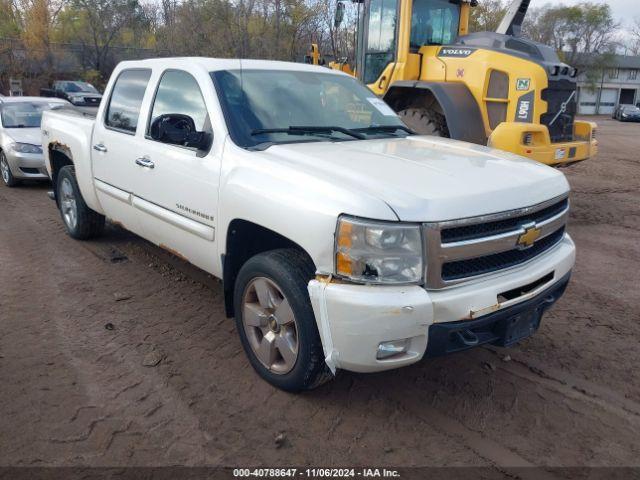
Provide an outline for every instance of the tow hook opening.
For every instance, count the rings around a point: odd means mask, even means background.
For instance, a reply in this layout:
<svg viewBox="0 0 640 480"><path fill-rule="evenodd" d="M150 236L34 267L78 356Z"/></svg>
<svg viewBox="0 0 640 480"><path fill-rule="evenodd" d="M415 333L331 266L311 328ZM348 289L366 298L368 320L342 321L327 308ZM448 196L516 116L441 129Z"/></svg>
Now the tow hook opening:
<svg viewBox="0 0 640 480"><path fill-rule="evenodd" d="M468 329L464 330L455 332L459 340L465 345L470 347L478 345L479 339L475 333Z"/></svg>

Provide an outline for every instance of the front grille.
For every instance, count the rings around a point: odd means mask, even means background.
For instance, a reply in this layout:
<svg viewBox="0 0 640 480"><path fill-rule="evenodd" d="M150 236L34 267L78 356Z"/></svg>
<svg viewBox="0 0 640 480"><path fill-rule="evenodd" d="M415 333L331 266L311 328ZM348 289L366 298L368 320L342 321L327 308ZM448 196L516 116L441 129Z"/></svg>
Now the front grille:
<svg viewBox="0 0 640 480"><path fill-rule="evenodd" d="M449 228L444 228L441 232L441 240L443 244L475 239L493 235L498 235L519 228L521 225L533 222L540 223L559 214L568 207L568 199L566 198L556 203L539 211L530 212L523 215L496 221Z"/></svg>
<svg viewBox="0 0 640 480"><path fill-rule="evenodd" d="M577 108L576 95L576 82L572 80L564 79L561 80L549 80L549 84L548 88L542 91L542 99L548 103L547 113L543 114L540 119L541 123L548 127L552 143L573 141L574 122ZM562 105L567 102L565 112L562 112ZM573 92L574 96L569 102L568 100Z"/></svg>
<svg viewBox="0 0 640 480"><path fill-rule="evenodd" d="M464 219L423 224L426 257L425 286L430 289L438 289L469 281L479 276L508 269L525 263L543 253L562 241L568 217L569 203L567 194L530 207Z"/></svg>
<svg viewBox="0 0 640 480"><path fill-rule="evenodd" d="M563 227L550 235L537 242L531 247L525 250L516 249L491 255L460 261L445 263L442 267L442 279L448 281L471 277L485 274L513 267L528 261L548 250L558 243L563 237L565 228Z"/></svg>

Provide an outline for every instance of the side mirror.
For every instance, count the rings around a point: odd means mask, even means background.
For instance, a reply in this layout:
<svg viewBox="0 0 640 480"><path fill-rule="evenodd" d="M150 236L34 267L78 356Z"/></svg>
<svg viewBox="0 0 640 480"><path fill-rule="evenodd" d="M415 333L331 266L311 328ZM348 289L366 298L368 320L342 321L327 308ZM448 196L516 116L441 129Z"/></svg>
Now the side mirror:
<svg viewBox="0 0 640 480"><path fill-rule="evenodd" d="M342 2L338 2L336 6L336 8L334 20L334 26L335 28L339 27L342 22L344 18L345 8L345 4Z"/></svg>
<svg viewBox="0 0 640 480"><path fill-rule="evenodd" d="M194 148L201 151L208 151L212 142L212 137L210 133L196 130L195 122L190 116L182 114L163 114L153 120L150 129L149 134L152 139L160 142Z"/></svg>

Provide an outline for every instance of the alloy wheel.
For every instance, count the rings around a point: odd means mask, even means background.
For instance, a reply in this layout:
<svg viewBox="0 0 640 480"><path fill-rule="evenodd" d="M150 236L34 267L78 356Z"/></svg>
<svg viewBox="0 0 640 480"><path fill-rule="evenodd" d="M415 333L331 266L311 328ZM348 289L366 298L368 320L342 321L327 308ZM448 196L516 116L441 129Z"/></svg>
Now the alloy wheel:
<svg viewBox="0 0 640 480"><path fill-rule="evenodd" d="M61 192L60 206L63 218L67 226L70 230L74 230L76 228L78 219L76 199L72 185L68 178L63 178L61 182Z"/></svg>
<svg viewBox="0 0 640 480"><path fill-rule="evenodd" d="M5 184L8 184L10 180L10 173L8 164L6 158L4 154L0 154L0 173Z"/></svg>
<svg viewBox="0 0 640 480"><path fill-rule="evenodd" d="M278 374L286 374L294 368L298 357L298 330L295 316L288 300L275 282L265 277L258 277L251 280L244 291L242 305L242 321L247 338L253 352L262 365L272 372Z"/></svg>

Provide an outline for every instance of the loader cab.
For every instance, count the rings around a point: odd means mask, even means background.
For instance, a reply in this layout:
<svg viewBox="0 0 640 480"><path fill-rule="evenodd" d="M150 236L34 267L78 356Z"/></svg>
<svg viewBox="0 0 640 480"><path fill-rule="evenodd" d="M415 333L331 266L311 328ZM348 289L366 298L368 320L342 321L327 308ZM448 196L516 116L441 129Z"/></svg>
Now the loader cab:
<svg viewBox="0 0 640 480"><path fill-rule="evenodd" d="M401 61L410 54L417 54L420 48L425 46L451 44L460 35L466 34L468 26L468 14L470 2L455 0L358 0L358 38L356 68L358 78L368 85L384 82L383 73L388 66L395 61Z"/></svg>

